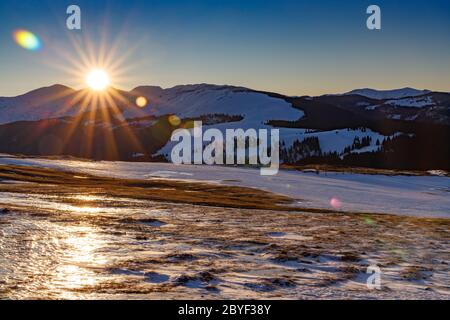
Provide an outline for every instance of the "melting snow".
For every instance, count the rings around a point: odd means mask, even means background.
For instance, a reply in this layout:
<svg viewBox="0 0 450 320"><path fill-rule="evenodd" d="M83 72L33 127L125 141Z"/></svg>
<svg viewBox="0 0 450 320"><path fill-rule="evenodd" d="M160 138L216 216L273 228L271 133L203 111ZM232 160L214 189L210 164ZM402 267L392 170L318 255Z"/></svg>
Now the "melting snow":
<svg viewBox="0 0 450 320"><path fill-rule="evenodd" d="M450 217L450 178L439 176L399 176L369 175L345 173L306 173L282 170L274 177L261 176L256 169L221 166L203 166L186 165L178 166L168 163L91 162L85 162L64 160L32 159L22 159L10 157L0 158L0 164L8 164L46 167L104 176L110 176L122 178L153 179L152 174L160 177L182 180L194 180L257 188L289 196L299 201L301 206L316 208L324 208L331 209L330 200L334 198L339 199L342 205L341 210L346 211L373 212L415 216Z"/></svg>

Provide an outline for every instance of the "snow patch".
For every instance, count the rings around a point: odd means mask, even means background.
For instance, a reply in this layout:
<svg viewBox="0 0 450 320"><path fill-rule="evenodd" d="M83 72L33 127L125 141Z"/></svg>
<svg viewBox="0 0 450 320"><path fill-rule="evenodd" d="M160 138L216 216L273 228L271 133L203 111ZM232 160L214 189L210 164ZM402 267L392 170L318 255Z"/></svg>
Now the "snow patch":
<svg viewBox="0 0 450 320"><path fill-rule="evenodd" d="M387 104L397 107L403 107L420 108L428 106L432 106L435 104L432 97L430 96L425 96L427 97L408 98L393 100L386 101L386 105Z"/></svg>
<svg viewBox="0 0 450 320"><path fill-rule="evenodd" d="M360 95L369 98L381 100L390 99L397 99L401 98L418 96L426 94L432 92L428 90L419 90L412 88L406 88L390 90L378 90L367 88L363 89L357 89L349 92L344 95Z"/></svg>
<svg viewBox="0 0 450 320"><path fill-rule="evenodd" d="M151 179L152 174L164 172L166 177L180 180L221 182L228 185L252 187L288 196L301 202L301 206L306 207L330 209L330 199L337 198L342 204L341 211L364 212L374 212L413 216L438 217L450 218L450 200L448 188L450 184L450 178L441 176L392 176L326 172L318 174L283 170L275 176L261 176L259 170L247 168L240 168L225 166L184 165L179 166L168 163L147 163L75 161L71 160L54 160L34 158L32 159L5 157L0 159L0 164L8 164L45 167L101 176L109 176L119 178Z"/></svg>

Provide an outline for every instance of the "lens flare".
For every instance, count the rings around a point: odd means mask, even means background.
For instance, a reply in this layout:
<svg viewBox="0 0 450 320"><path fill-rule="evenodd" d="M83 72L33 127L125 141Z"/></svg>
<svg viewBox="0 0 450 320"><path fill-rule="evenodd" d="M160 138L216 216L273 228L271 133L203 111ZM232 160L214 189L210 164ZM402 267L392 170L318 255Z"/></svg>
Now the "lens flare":
<svg viewBox="0 0 450 320"><path fill-rule="evenodd" d="M178 116L174 115L170 115L172 116L169 116L168 120L171 125L177 127L175 126L179 126L181 124L181 120Z"/></svg>
<svg viewBox="0 0 450 320"><path fill-rule="evenodd" d="M331 199L330 200L330 205L336 210L337 210L341 209L342 205L342 203L338 198L334 197Z"/></svg>
<svg viewBox="0 0 450 320"><path fill-rule="evenodd" d="M22 30L18 30L14 31L13 36L14 39L17 44L26 49L32 51L36 51L40 49L41 47L41 42L39 38L34 34L29 31L20 29Z"/></svg>
<svg viewBox="0 0 450 320"><path fill-rule="evenodd" d="M146 98L142 96L141 96L136 99L136 105L141 108L143 108L147 106L148 102Z"/></svg>
<svg viewBox="0 0 450 320"><path fill-rule="evenodd" d="M377 223L373 220L373 219L369 217L365 217L364 220L365 223L369 225L373 225Z"/></svg>

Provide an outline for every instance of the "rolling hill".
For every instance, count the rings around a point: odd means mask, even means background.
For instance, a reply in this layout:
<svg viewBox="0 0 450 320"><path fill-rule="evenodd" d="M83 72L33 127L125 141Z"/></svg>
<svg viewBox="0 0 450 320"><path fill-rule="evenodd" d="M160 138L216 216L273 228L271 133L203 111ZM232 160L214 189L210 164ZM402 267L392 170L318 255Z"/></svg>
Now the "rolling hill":
<svg viewBox="0 0 450 320"><path fill-rule="evenodd" d="M408 88L386 91L359 89L340 95L290 97L275 93L258 91L246 88L222 85L199 84L195 85L182 85L166 89L155 86L142 86L129 91L109 88L109 98L83 90L76 90L60 85L41 88L16 97L0 97L0 152L33 155L69 155L94 159L139 161L168 160L171 146L170 137L173 130L179 127L189 127L193 120L202 120L207 128L213 127L223 131L229 128L280 128L283 161L290 163L308 163L313 162L384 167L433 168L448 168L450 132L450 94ZM145 97L149 103L144 108L138 107L135 102L138 97ZM175 114L181 121L175 124L169 120ZM431 135L434 143L429 143Z"/></svg>

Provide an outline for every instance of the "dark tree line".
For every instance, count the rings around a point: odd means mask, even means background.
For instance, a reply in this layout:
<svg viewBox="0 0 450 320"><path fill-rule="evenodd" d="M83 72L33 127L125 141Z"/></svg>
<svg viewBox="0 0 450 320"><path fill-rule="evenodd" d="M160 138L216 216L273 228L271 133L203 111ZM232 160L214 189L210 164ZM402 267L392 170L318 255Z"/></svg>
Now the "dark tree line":
<svg viewBox="0 0 450 320"><path fill-rule="evenodd" d="M322 155L322 153L318 137L308 137L300 141L297 138L289 148L285 148L283 143L280 153L280 159L285 163L295 163L302 159L310 157L318 157Z"/></svg>
<svg viewBox="0 0 450 320"><path fill-rule="evenodd" d="M360 139L359 137L355 137L353 142L351 146L349 146L344 149L344 154L348 154L352 151L355 150L359 150L365 147L370 146L372 142L372 138L369 136L365 136L367 137L363 137ZM379 141L377 139L378 144L376 145L379 145Z"/></svg>
<svg viewBox="0 0 450 320"><path fill-rule="evenodd" d="M365 167L385 169L424 170L437 169L450 170L450 146L448 138L443 135L431 136L427 137L419 135L400 135L386 139L381 145L380 150L371 152L359 153L349 153L341 157L335 153L321 155L303 159L297 162L299 164L325 164L336 165Z"/></svg>

